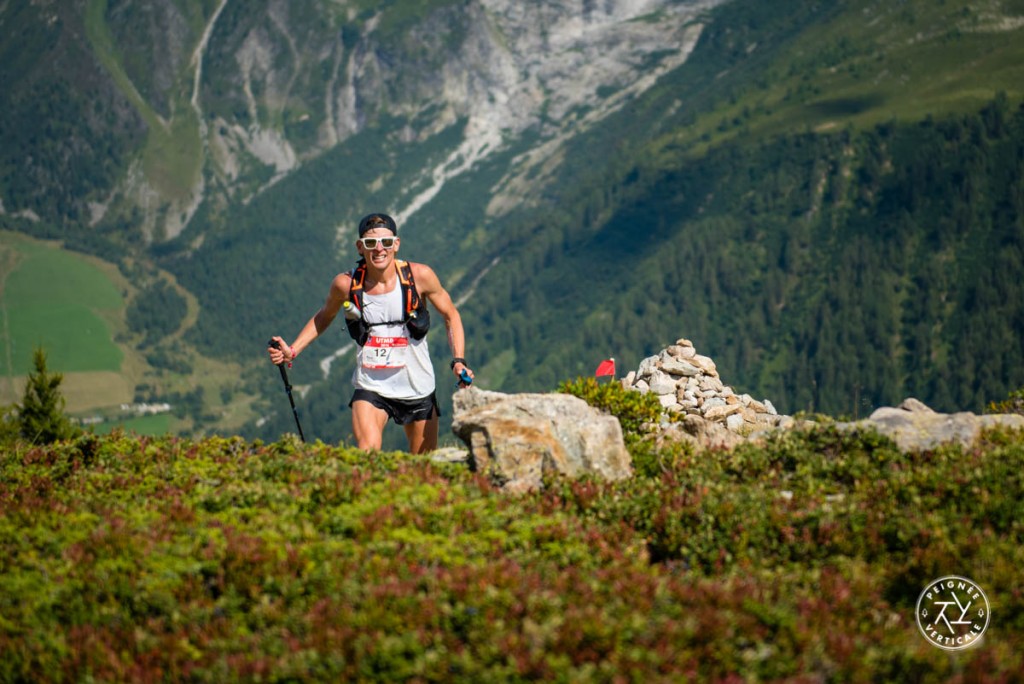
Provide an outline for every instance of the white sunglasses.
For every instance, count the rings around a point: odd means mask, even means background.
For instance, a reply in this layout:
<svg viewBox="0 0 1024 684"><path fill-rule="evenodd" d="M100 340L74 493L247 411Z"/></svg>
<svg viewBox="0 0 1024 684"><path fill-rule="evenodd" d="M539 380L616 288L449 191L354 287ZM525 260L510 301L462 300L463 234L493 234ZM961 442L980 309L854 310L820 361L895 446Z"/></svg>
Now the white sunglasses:
<svg viewBox="0 0 1024 684"><path fill-rule="evenodd" d="M382 248L388 250L393 248L398 238L396 237L391 236L387 237L367 237L359 238L358 240L366 250L375 250L379 243Z"/></svg>

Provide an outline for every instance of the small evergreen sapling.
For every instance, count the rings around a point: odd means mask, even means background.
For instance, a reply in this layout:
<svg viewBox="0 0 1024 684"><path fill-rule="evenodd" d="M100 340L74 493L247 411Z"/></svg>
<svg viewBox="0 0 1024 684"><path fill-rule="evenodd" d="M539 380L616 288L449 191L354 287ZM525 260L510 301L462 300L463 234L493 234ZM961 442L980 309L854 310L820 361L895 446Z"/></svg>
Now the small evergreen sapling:
<svg viewBox="0 0 1024 684"><path fill-rule="evenodd" d="M64 413L65 400L59 388L64 374L48 372L46 352L38 346L34 353L34 364L35 372L29 374L23 399L18 412L18 423L21 437L32 444L46 444L71 438L80 432L70 421Z"/></svg>

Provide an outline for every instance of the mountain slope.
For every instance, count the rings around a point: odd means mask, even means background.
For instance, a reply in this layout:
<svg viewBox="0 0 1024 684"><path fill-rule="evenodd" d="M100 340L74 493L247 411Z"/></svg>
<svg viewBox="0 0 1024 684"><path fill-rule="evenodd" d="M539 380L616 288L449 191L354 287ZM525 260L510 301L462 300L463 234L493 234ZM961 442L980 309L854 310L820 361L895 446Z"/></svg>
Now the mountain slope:
<svg viewBox="0 0 1024 684"><path fill-rule="evenodd" d="M572 227L559 232L538 226L517 244L524 259L504 258L474 310L485 317L497 375L512 387L550 386L566 374L591 372L598 359L614 354L629 367L679 336L692 337L740 387L767 395L787 410L863 411L913 392L948 409L976 407L1024 382L1015 357L1020 349L1021 309L1007 282L1020 273L1022 234L1019 93L991 102L980 114L967 114L984 89L946 96L925 125L914 124L920 105L911 86L906 101L890 95L865 98L844 117L837 107L824 107L813 73L802 72L809 100L794 96L783 112L798 121L790 135L764 136L780 117L773 108L755 105L779 86L769 77L870 7L868 2L838 13L819 4L772 22L768 9L736 2L723 9L686 67L678 71L678 90L724 103L702 114L700 97L690 112L680 105L679 126L658 122L666 133L640 145L643 136L629 135L633 150L592 172L604 177L575 184L585 190L560 199ZM1019 42L996 32L979 57L1018 71ZM671 78L647 95L654 111L670 112ZM533 343L510 346L530 354L511 365L501 341L514 335ZM737 52L766 52L757 64ZM731 121L724 113L732 106L746 113ZM806 32L793 31L801 15L808 21ZM875 67L883 74L892 67L883 57ZM706 70L709 63L722 65L711 80ZM820 71L825 81L838 69L833 65ZM986 74L1002 85L1006 72ZM539 275L501 274L501 268ZM495 312L502 303L511 323ZM608 120L609 130L619 133L618 121ZM746 7L748 22L735 21ZM971 331L989 330L984 340Z"/></svg>
<svg viewBox="0 0 1024 684"><path fill-rule="evenodd" d="M464 311L481 384L508 390L546 390L574 374L590 374L599 359L614 355L627 370L680 335L693 338L737 388L768 397L785 411L820 410L857 415L912 394L946 410L980 407L1024 382L1018 363L1022 310L1007 281L1021 272L1021 199L1019 90L1008 88L1021 65L1018 23L918 2L897 13L882 3L790 3L783 7L736 2L719 9L690 60L620 112L564 146L547 180L522 195L538 208L491 219L491 247L468 270L479 278ZM945 72L908 71L897 79L903 89L871 90L899 65L912 66L936 53L936 41L969 62L1002 66L975 74L975 87L928 98L935 80L954 83L964 68L948 59ZM331 404L335 390L324 388L309 394L309 409L336 434L345 434L344 414ZM829 86L839 72L858 84L861 95L833 96ZM821 45L844 44L843 58L822 56ZM441 193L440 206L460 206L459 198ZM963 22L959 35L933 28ZM932 42L915 37L923 25L931 27ZM978 267L998 263L993 273Z"/></svg>
<svg viewBox="0 0 1024 684"><path fill-rule="evenodd" d="M321 302L329 279L348 264L354 219L374 208L399 216L405 256L434 265L462 304L481 384L498 389L546 389L613 353L626 369L676 336L687 336L716 358L731 384L772 399L783 409L862 411L911 391L948 409L973 407L1022 381L1013 362L1021 329L1019 305L993 294L1014 286L1020 240L1020 175L1015 160L1024 63L1021 0L962 3L787 0L779 3L622 0L603 4L480 2L131 2L59 0L0 10L5 49L0 196L5 224L128 264L149 280L155 268L171 271L202 307L185 341L155 345L150 355L166 369L188 367L197 355L246 363L241 392L266 395L265 410L279 403L260 351L269 333L293 334ZM335 440L347 429L336 377L325 383L320 362L347 342L333 330L293 371ZM979 324L994 333L982 341L969 335ZM288 429L284 412L263 429Z"/></svg>

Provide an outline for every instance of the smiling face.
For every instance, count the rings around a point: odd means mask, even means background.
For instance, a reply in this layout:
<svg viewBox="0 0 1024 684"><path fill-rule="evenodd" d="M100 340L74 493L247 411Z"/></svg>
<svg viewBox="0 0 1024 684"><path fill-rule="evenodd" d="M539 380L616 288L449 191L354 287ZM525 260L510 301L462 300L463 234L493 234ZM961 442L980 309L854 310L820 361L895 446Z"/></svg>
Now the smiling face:
<svg viewBox="0 0 1024 684"><path fill-rule="evenodd" d="M376 269L383 270L391 265L400 246L399 239L388 228L379 227L366 231L356 243L357 251L365 259L367 264ZM384 246L389 243L389 246Z"/></svg>

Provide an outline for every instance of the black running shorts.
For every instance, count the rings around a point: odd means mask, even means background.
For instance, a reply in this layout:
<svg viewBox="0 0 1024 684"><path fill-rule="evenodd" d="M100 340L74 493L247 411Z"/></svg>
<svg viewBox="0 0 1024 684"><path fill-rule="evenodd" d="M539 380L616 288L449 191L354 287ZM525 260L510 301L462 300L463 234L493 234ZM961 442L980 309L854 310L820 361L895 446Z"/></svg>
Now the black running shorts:
<svg viewBox="0 0 1024 684"><path fill-rule="evenodd" d="M355 401L365 401L380 409L385 411L396 424L405 425L420 421L425 421L435 416L441 415L436 399L436 392L424 398L412 400L401 400L384 397L374 392L363 389L356 389L349 404L350 408Z"/></svg>

